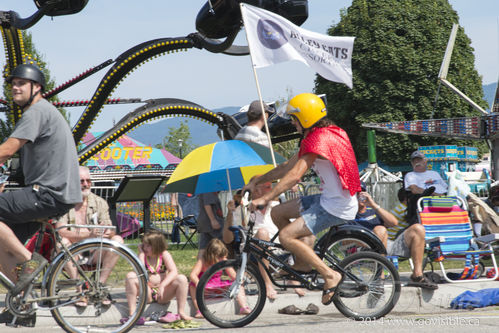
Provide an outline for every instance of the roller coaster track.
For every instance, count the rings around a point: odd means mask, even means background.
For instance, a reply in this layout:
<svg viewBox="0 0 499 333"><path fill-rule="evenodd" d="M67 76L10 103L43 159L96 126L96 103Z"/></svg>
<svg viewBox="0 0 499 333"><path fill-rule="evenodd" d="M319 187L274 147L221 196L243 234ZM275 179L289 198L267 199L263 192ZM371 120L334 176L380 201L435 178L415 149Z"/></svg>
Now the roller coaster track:
<svg viewBox="0 0 499 333"><path fill-rule="evenodd" d="M144 103L146 104L131 112L95 141L87 145L78 152L79 162L83 163L126 133L149 121L160 118L181 116L195 118L217 126L224 133L224 137L229 139L235 136L240 126L231 116L221 113L216 114L193 102L170 98L155 99L144 101L137 99L120 99L110 98L110 96L126 77L144 63L159 56L173 52L184 51L193 47L204 49L208 44L196 34L191 34L186 37L156 39L139 44L124 52L114 60L109 60L89 69L61 85L45 93L44 97L49 98L55 95L107 66L112 65L102 79L90 100L83 100L67 102L53 102L56 107L81 106L87 106L72 130L75 142L80 148L84 137L105 104L130 103ZM1 29L7 56L7 63L5 75L9 74L13 68L26 60L21 32L13 28ZM243 55L246 51L242 49L231 48L231 55ZM14 117L14 122L20 118L21 110L8 113ZM213 48L209 52L221 52L226 47Z"/></svg>
<svg viewBox="0 0 499 333"><path fill-rule="evenodd" d="M191 38L183 37L177 38L164 38L148 41L138 45L126 51L116 58L113 65L104 76L97 88L88 105L75 125L73 129L73 136L76 143L79 144L85 134L93 123L108 98L112 93L127 76L142 64L151 59L166 53L175 52L192 48L194 44Z"/></svg>
<svg viewBox="0 0 499 333"><path fill-rule="evenodd" d="M4 70L4 78L11 74L10 73L17 65L25 62L26 56L24 46L24 42L21 31L12 27L7 28L0 25L0 31L2 35L6 60L6 64ZM9 106L11 111L8 115L9 119L14 125L21 116L22 112L21 108L13 104Z"/></svg>
<svg viewBox="0 0 499 333"><path fill-rule="evenodd" d="M113 127L96 140L78 152L80 165L91 157L126 133L134 129L138 126L146 122L159 118L166 117L183 116L196 118L217 126L223 129L224 119L224 115L214 113L206 109L201 106L191 102L183 100L170 98L147 100L146 104L138 108L123 118Z"/></svg>

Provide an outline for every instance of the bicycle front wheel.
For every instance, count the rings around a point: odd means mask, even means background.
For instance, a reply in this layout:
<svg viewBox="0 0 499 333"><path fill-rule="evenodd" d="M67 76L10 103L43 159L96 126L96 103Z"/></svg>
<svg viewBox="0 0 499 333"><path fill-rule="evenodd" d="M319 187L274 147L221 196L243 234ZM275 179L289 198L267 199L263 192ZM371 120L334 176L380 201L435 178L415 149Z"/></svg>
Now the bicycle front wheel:
<svg viewBox="0 0 499 333"><path fill-rule="evenodd" d="M58 260L50 270L47 285L47 295L53 298L52 307L57 307L51 311L54 320L67 332L75 333L84 332L126 332L130 330L142 314L146 304L147 286L146 275L144 269L135 255L123 247L111 243L92 242L79 245L71 249L71 253L82 270L78 272L67 255ZM127 299L126 286L130 290L135 287L137 297L131 301ZM88 303L86 307L77 307L75 303L81 301ZM132 312L128 305L132 303ZM110 266L108 262L116 262Z"/></svg>
<svg viewBox="0 0 499 333"><path fill-rule="evenodd" d="M258 269L250 264L247 265L244 274L242 274L239 260L230 260L220 262L210 267L202 276L198 284L196 291L196 297L199 309L205 318L210 322L218 327L225 328L241 327L247 325L257 318L263 309L266 299L266 291L264 282Z"/></svg>
<svg viewBox="0 0 499 333"><path fill-rule="evenodd" d="M361 252L349 256L338 264L343 268L346 273L343 280L334 296L333 301L338 310L346 316L355 320L362 320L377 319L384 316L390 312L396 304L400 296L401 289L399 275L393 264L383 256L377 253L371 252Z"/></svg>

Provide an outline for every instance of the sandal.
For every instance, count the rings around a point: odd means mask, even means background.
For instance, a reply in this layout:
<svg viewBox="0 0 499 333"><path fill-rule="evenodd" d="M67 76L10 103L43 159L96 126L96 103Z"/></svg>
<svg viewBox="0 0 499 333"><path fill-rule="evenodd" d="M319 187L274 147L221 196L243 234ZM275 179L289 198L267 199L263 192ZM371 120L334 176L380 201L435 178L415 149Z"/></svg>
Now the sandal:
<svg viewBox="0 0 499 333"><path fill-rule="evenodd" d="M199 318L197 319L203 318L204 318L204 317L200 311L198 310L197 309L195 316L194 314L194 318Z"/></svg>
<svg viewBox="0 0 499 333"><path fill-rule="evenodd" d="M309 303L307 307L304 312L304 314L310 315L314 315L318 314L319 310L319 307L316 305L312 303Z"/></svg>
<svg viewBox="0 0 499 333"><path fill-rule="evenodd" d="M412 275L410 276L410 280L407 285L407 286L414 287L419 287L425 289L435 290L438 289L438 285L432 281L431 281L425 276L424 275L415 277Z"/></svg>
<svg viewBox="0 0 499 333"><path fill-rule="evenodd" d="M174 314L170 312L169 311L166 315L158 319L159 322L164 323L171 323L181 319L179 314Z"/></svg>
<svg viewBox="0 0 499 333"><path fill-rule="evenodd" d="M135 325L144 325L146 321L145 317L140 317L135 323ZM122 324L125 324L129 319L129 317L124 317L120 319L120 323Z"/></svg>
<svg viewBox="0 0 499 333"><path fill-rule="evenodd" d="M337 284L336 286L330 288L322 291L322 297L327 296L325 295L330 295L329 299L326 302L322 301L323 306L324 305L328 305L331 304L333 300L336 293L336 291L339 285L343 282L344 276L345 275L342 275L340 280ZM329 294L334 293L331 295Z"/></svg>
<svg viewBox="0 0 499 333"><path fill-rule="evenodd" d="M280 314L297 315L303 314L301 313L305 312L294 305L290 305L278 310L279 315Z"/></svg>

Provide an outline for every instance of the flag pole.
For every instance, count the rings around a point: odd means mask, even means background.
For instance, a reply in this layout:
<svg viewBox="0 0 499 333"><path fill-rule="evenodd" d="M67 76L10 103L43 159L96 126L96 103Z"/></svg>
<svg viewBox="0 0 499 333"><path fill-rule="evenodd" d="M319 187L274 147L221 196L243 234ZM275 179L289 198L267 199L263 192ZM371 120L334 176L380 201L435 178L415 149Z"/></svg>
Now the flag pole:
<svg viewBox="0 0 499 333"><path fill-rule="evenodd" d="M260 103L261 110L264 121L264 124L265 130L269 144L273 165L275 168L277 165L271 139L265 111L264 109L263 100L260 87L256 70L251 53L251 48L248 42L248 47L249 49L252 67L258 95ZM245 33L248 41L248 37L246 28L245 27ZM240 9L243 7L244 3L240 3ZM244 24L244 18L242 14L241 16L243 20L243 26Z"/></svg>

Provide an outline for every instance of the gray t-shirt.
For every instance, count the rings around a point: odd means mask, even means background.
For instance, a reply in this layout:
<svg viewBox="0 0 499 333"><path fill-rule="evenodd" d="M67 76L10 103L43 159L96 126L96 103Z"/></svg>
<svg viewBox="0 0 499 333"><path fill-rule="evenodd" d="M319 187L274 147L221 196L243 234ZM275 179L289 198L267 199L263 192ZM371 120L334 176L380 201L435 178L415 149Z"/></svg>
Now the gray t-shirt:
<svg viewBox="0 0 499 333"><path fill-rule="evenodd" d="M79 177L79 167L75 143L68 124L58 110L44 98L28 108L17 123L10 137L29 141L21 148L21 163L26 186L37 184L47 189L57 201L67 204L74 204L82 201Z"/></svg>
<svg viewBox="0 0 499 333"><path fill-rule="evenodd" d="M222 210L221 203L218 196L216 192L211 192L209 193L203 193L198 196L199 204L199 214L197 219L198 225L198 232L212 232L213 230L210 220L207 214L204 206L209 205L212 210L214 216L221 226L220 231L223 227L224 221Z"/></svg>

